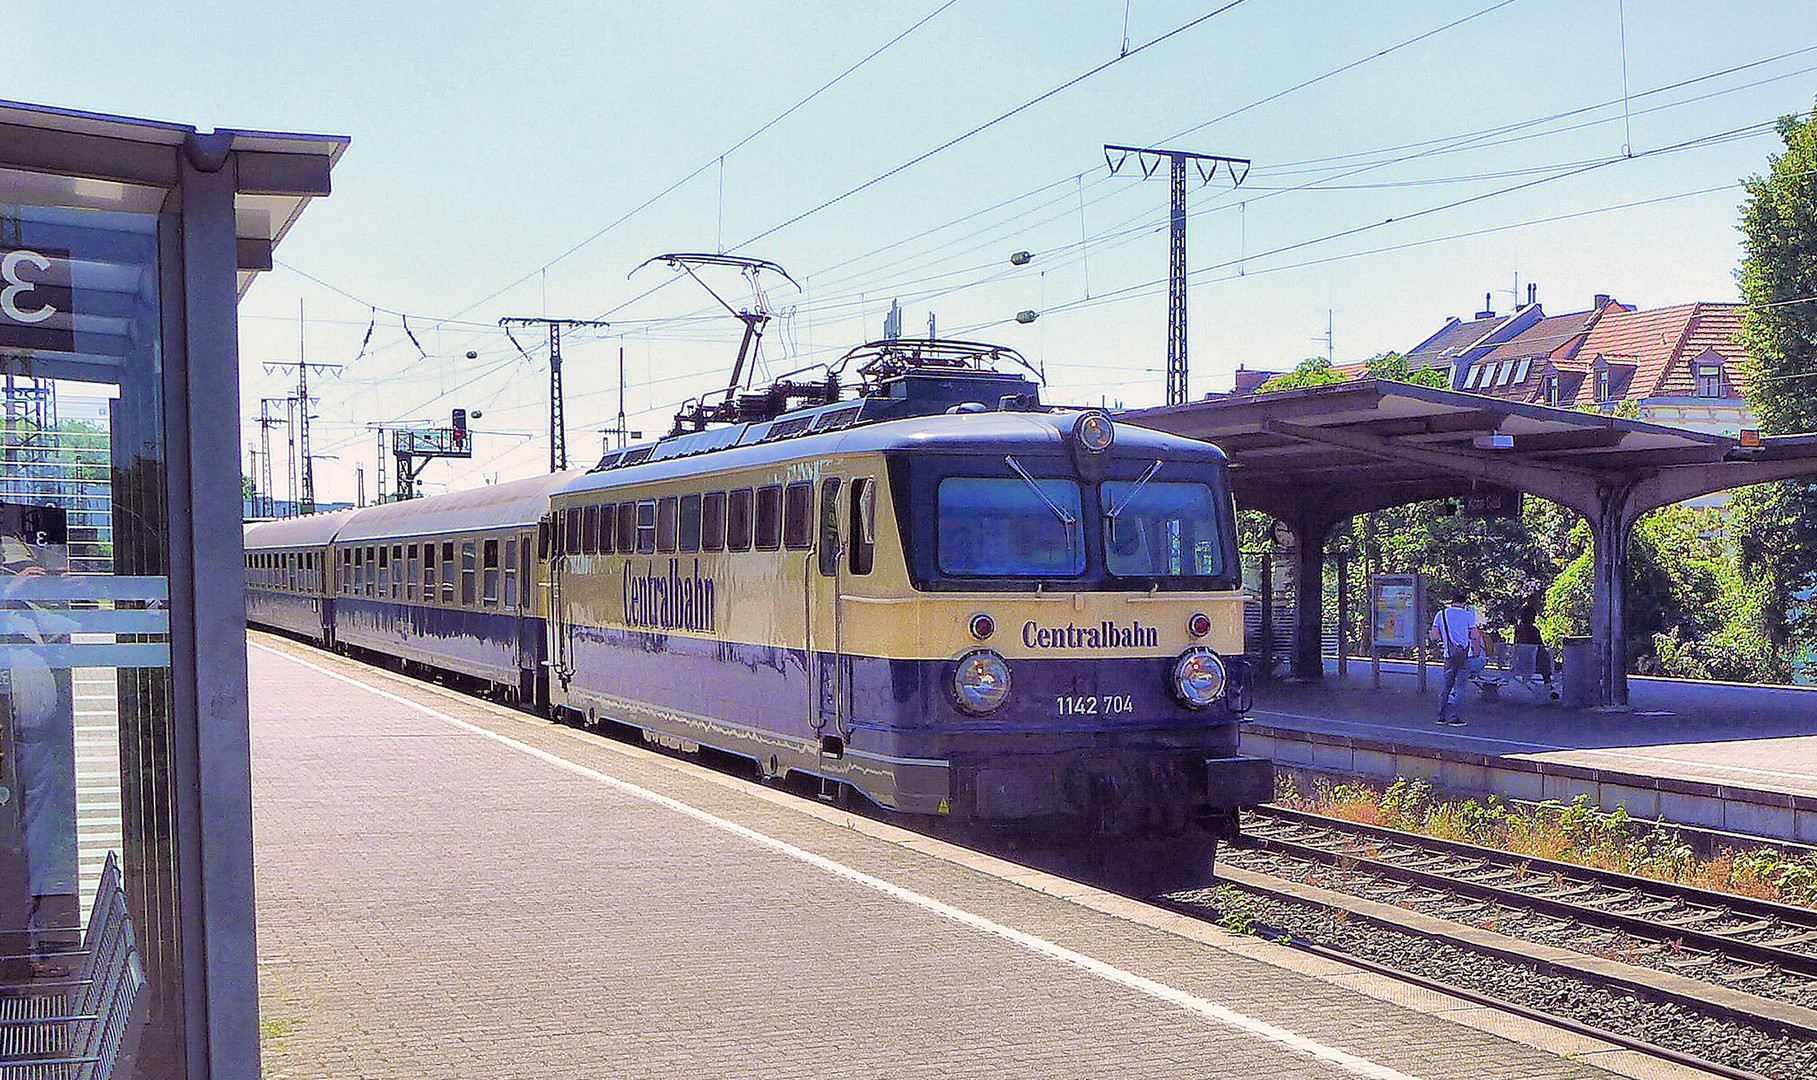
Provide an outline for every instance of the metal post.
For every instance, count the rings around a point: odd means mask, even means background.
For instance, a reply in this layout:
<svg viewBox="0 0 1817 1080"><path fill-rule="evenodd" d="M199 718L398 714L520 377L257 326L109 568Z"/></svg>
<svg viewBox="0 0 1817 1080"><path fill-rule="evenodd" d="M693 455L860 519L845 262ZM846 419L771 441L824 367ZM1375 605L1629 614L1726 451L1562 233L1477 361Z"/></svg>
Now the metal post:
<svg viewBox="0 0 1817 1080"><path fill-rule="evenodd" d="M1167 404L1180 406L1188 400L1187 373L1186 245L1186 159L1179 155L1173 155L1170 164L1171 205L1170 212L1170 271L1167 382Z"/></svg>
<svg viewBox="0 0 1817 1080"><path fill-rule="evenodd" d="M1341 548L1335 551L1337 583L1337 672L1341 682L1347 674L1348 641L1347 636L1348 606L1348 564L1347 551Z"/></svg>
<svg viewBox="0 0 1817 1080"><path fill-rule="evenodd" d="M1188 160L1196 163L1202 182L1208 182L1222 165L1228 169L1234 186L1240 186L1250 167L1250 160L1174 150L1107 145L1103 146L1111 173L1115 173L1129 154L1136 154L1146 179L1153 176L1163 158L1169 160L1170 202L1170 273L1168 335L1167 405L1182 405L1188 400L1188 378L1186 292L1186 168Z"/></svg>
<svg viewBox="0 0 1817 1080"><path fill-rule="evenodd" d="M598 320L556 319L538 317L507 317L499 319L499 325L508 329L510 325L546 325L549 335L551 373L550 382L550 472L564 471L568 466L566 447L564 407L561 368L562 364L560 334L561 326L606 328L610 323Z"/></svg>
<svg viewBox="0 0 1817 1080"><path fill-rule="evenodd" d="M1271 548L1262 551L1259 573L1260 613L1260 635L1263 641L1261 666L1263 680L1272 679L1274 667L1273 612L1274 599L1272 577L1273 553Z"/></svg>
<svg viewBox="0 0 1817 1080"><path fill-rule="evenodd" d="M1416 572L1414 576L1415 584L1415 634L1418 663L1417 670L1417 692L1423 695L1427 688L1427 614L1422 574Z"/></svg>

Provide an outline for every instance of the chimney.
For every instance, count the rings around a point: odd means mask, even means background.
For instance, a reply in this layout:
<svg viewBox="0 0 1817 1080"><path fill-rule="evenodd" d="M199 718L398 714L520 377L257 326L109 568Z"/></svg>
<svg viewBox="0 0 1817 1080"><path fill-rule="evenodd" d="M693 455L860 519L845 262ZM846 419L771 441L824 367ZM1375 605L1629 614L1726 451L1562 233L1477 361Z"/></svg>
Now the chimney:
<svg viewBox="0 0 1817 1080"><path fill-rule="evenodd" d="M1254 393L1256 389L1278 373L1266 371L1248 370L1240 367L1234 372L1233 387L1233 394L1238 395L1246 395Z"/></svg>
<svg viewBox="0 0 1817 1080"><path fill-rule="evenodd" d="M1536 302L1537 287L1536 283L1528 283L1527 306L1533 306Z"/></svg>
<svg viewBox="0 0 1817 1080"><path fill-rule="evenodd" d="M1485 302L1484 309L1475 314L1475 318L1479 320L1493 318L1495 314L1492 308L1491 301L1492 293L1485 293Z"/></svg>
<svg viewBox="0 0 1817 1080"><path fill-rule="evenodd" d="M1610 294L1595 294L1593 308L1599 310L1605 306L1610 302L1611 298Z"/></svg>

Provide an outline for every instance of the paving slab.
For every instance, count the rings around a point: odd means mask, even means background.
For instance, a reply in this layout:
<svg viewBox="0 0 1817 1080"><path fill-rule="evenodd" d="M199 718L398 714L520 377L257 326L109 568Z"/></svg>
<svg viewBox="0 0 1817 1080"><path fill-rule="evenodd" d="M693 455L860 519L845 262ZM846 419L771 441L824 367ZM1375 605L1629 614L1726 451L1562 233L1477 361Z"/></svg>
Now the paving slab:
<svg viewBox="0 0 1817 1080"><path fill-rule="evenodd" d="M1487 1011L1423 992L1403 1005L1335 984L1348 975L1277 948L693 766L381 673L284 641L254 634L251 670L262 1010L267 1078L858 1077L1229 1077L1475 1080L1488 1075L1589 1080L1609 1073L1564 1053L1594 1055L1579 1039L1552 1053L1531 1027L1512 1038L1463 1021Z"/></svg>

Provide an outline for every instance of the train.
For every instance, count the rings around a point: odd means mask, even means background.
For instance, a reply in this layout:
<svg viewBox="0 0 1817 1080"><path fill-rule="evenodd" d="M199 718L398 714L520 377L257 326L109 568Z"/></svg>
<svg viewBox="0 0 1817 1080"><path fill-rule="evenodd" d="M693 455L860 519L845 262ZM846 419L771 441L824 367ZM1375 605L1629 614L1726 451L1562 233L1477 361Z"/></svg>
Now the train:
<svg viewBox="0 0 1817 1080"><path fill-rule="evenodd" d="M1106 411L1043 406L1034 378L999 366L1013 350L970 342L894 339L853 349L861 381L848 392L834 378L742 396L652 442L606 452L594 467L358 509L249 524L245 531L247 622L408 672L453 679L556 720L620 732L673 752L709 755L759 779L1117 887L1150 891L1207 882L1218 842L1236 838L1240 811L1273 798L1273 764L1237 749L1254 676L1243 654L1243 592L1227 459L1214 445L1114 421Z"/></svg>

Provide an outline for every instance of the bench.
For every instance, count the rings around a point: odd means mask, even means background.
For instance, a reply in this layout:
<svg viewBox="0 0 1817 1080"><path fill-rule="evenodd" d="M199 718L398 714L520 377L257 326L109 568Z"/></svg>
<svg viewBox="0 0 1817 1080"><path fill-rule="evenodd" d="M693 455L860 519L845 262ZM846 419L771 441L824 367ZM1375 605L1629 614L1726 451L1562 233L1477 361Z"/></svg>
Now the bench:
<svg viewBox="0 0 1817 1080"><path fill-rule="evenodd" d="M115 854L109 852L80 950L54 954L57 960L79 961L79 967L67 978L29 983L0 990L0 1078L23 1080L104 1080L112 1073L137 993L145 981Z"/></svg>

